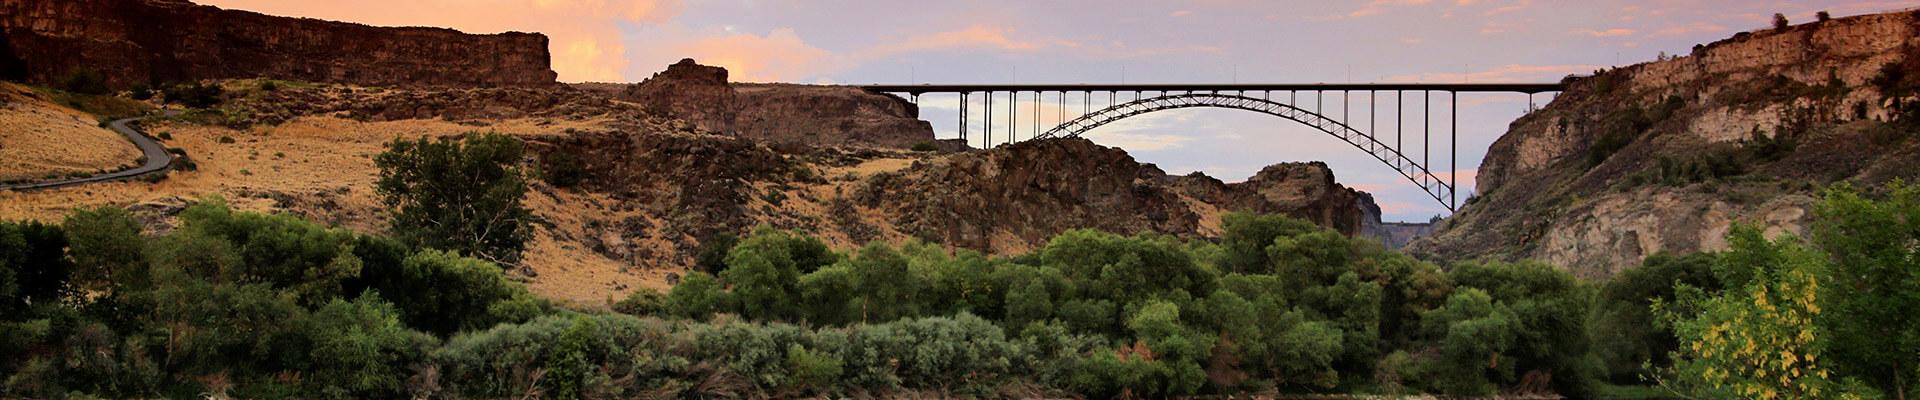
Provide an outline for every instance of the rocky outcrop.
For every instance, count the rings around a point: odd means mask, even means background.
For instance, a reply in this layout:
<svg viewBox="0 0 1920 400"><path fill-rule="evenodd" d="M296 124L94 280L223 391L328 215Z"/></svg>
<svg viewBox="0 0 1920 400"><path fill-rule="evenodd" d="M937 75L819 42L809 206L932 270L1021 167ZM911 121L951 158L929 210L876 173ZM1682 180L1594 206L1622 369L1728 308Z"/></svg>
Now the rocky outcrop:
<svg viewBox="0 0 1920 400"><path fill-rule="evenodd" d="M1336 183L1332 170L1323 162L1295 162L1269 165L1245 181L1228 184L1199 173L1167 179L1178 186L1186 195L1224 210L1287 215L1307 220L1349 235L1361 233L1363 224L1380 220L1376 207L1371 215L1365 211L1374 205L1371 196Z"/></svg>
<svg viewBox="0 0 1920 400"><path fill-rule="evenodd" d="M441 28L388 28L301 18L287 18L193 4L184 0L11 0L0 3L0 29L5 31L7 46L0 47L0 63L20 62L29 81L52 82L82 66L103 74L115 87L206 79L267 77L279 79L381 86L538 86L554 84L547 38L539 34L513 32L479 36Z"/></svg>
<svg viewBox="0 0 1920 400"><path fill-rule="evenodd" d="M786 84L735 84L727 82L727 70L717 67L699 65L693 59L684 59L642 82L631 86L622 93L621 99L640 104L655 114L688 120L703 130L775 143L824 146L839 145L862 145L901 148L935 140L930 124L918 119L917 107L895 96L872 93L854 87Z"/></svg>
<svg viewBox="0 0 1920 400"><path fill-rule="evenodd" d="M1551 104L1514 122L1508 133L1495 142L1479 170L1478 193L1433 236L1412 243L1410 250L1440 258L1530 258L1554 262L1585 276L1605 276L1634 265L1652 253L1711 251L1725 248L1724 235L1732 223L1753 223L1776 233L1803 233L1810 217L1808 209L1819 186L1844 180L1870 185L1920 173L1920 145L1912 118L1902 120L1900 104L1912 102L1920 82L1920 19L1914 11L1846 18L1739 34L1730 39L1697 47L1690 55L1611 70L1577 80Z"/></svg>
<svg viewBox="0 0 1920 400"><path fill-rule="evenodd" d="M1087 228L1120 233L1160 232L1197 238L1201 218L1179 194L1161 182L1164 175L1155 167L1138 163L1122 150L1096 145L1082 138L1022 142L985 152L961 154L943 160L921 163L902 171L875 176L854 193L854 204L886 211L896 228L917 237L961 247L1007 252L1029 249L1068 229Z"/></svg>
<svg viewBox="0 0 1920 400"><path fill-rule="evenodd" d="M1140 164L1120 149L1101 146L1080 138L1025 141L984 152L966 153L919 164L898 172L876 176L855 192L855 204L883 211L897 229L917 237L957 246L1001 252L1015 252L1041 245L1046 240L1066 230L1084 228L1123 233L1159 233L1188 238L1216 237L1220 214L1229 210L1288 214L1351 234L1358 233L1362 220L1360 200L1368 196L1337 184L1325 163L1288 163L1271 166L1244 182L1228 184L1203 175L1170 176L1151 164Z"/></svg>
<svg viewBox="0 0 1920 400"><path fill-rule="evenodd" d="M629 86L621 96L625 100L635 102L652 114L677 118L687 121L702 129L715 132L735 132L734 125L739 109L736 92L728 81L728 73L724 68L700 65L691 59L683 59L640 83Z"/></svg>

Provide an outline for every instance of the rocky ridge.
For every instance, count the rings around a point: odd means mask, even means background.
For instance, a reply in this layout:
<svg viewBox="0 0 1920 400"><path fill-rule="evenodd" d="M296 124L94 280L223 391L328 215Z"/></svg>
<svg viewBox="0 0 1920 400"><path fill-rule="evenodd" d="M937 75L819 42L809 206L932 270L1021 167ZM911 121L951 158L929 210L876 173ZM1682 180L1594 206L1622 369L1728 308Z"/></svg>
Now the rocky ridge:
<svg viewBox="0 0 1920 400"><path fill-rule="evenodd" d="M1657 252L1681 253L1725 249L1724 236L1732 223L1752 223L1775 233L1804 233L1818 187L1845 180L1870 185L1920 172L1920 141L1915 140L1915 119L1902 116L1914 99L1920 75L1920 14L1907 11L1837 19L1739 34L1729 39L1697 47L1688 55L1611 70L1577 80L1551 104L1514 122L1508 133L1494 143L1480 169L1478 193L1434 235L1411 244L1411 250L1442 259L1490 258L1546 260L1589 277L1611 275Z"/></svg>

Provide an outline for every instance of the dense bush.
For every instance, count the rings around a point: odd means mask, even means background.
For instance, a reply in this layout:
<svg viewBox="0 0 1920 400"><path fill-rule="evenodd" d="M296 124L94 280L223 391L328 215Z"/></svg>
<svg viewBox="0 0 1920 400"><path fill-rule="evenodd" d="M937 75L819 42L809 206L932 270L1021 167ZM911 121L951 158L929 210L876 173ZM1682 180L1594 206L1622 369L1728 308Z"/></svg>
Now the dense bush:
<svg viewBox="0 0 1920 400"><path fill-rule="evenodd" d="M753 320L847 326L957 314L977 315L1009 332L1049 332L1093 339L1104 350L1037 368L1049 386L1100 397L1126 393L1154 397L1271 388L1290 390L1368 390L1381 384L1374 373L1382 358L1394 352L1432 354L1444 346L1438 336L1413 332L1452 293L1453 279L1433 265L1287 217L1231 214L1222 244L1190 243L1153 235L1129 237L1094 231L1072 231L1058 236L1031 256L996 260L966 251L950 254L934 246L914 242L898 248L870 244L848 258L792 250L820 248L789 233L760 229L734 247L722 275L691 274L662 301L666 314L702 319L733 312ZM1531 373L1535 381L1568 390L1583 390L1579 359L1586 356L1584 319L1587 296L1570 275L1540 264L1465 265L1468 281L1496 294L1497 308L1514 320L1507 347L1478 352L1462 350L1456 360L1485 360L1495 351L1513 354L1502 375L1488 372L1469 393L1487 393ZM1479 370L1422 358L1418 367L1436 371ZM1435 379L1410 383L1416 389L1439 390ZM1440 320L1436 331L1471 321Z"/></svg>
<svg viewBox="0 0 1920 400"><path fill-rule="evenodd" d="M0 289L9 301L0 305L0 368L6 376L0 395L61 398L71 391L116 397L182 397L206 394L258 397L388 398L408 395L408 378L427 365L429 351L438 346L434 335L521 321L550 312L517 284L505 281L493 264L431 250L415 251L388 239L326 228L291 216L236 212L214 198L182 211L179 228L158 237L142 237L140 224L122 209L78 209L60 225L0 222Z"/></svg>
<svg viewBox="0 0 1920 400"><path fill-rule="evenodd" d="M182 83L166 86L161 93L166 102L183 105L190 108L209 108L219 104L223 101L226 94L224 88L217 84L195 82L193 83Z"/></svg>
<svg viewBox="0 0 1920 400"><path fill-rule="evenodd" d="M669 293L642 291L614 306L619 313L558 310L534 298L488 261L317 225L294 217L233 211L215 198L187 208L173 231L147 237L131 214L115 208L78 209L59 225L0 222L0 396L393 398L928 397L1160 397L1252 393L1433 393L1468 396L1549 392L1579 398L1600 396L1597 382L1638 385L1648 376L1668 394L1704 399L1900 395L1912 389L1914 273L1918 189L1895 183L1881 201L1839 185L1819 204L1812 242L1763 239L1756 228L1735 228L1729 252L1679 257L1660 255L1605 282L1586 282L1539 262L1465 262L1446 269L1286 217L1229 214L1221 243L1081 231L1064 233L1031 254L1006 259L919 242L868 245L846 256L807 236L762 228L730 247L721 273L691 272Z"/></svg>

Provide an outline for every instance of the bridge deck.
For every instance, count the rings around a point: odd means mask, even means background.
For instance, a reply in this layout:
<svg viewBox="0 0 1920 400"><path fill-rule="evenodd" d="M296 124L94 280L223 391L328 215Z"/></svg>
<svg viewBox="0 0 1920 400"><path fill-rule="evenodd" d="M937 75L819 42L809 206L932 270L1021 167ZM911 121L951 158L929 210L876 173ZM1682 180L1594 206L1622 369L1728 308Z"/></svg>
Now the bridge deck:
<svg viewBox="0 0 1920 400"><path fill-rule="evenodd" d="M1416 91L1537 93L1563 91L1565 85L1561 83L1294 83L1242 83L1238 84L891 84L854 85L870 91L919 94L934 93L994 92L1082 92L1086 91L1147 92L1190 92L1330 91Z"/></svg>

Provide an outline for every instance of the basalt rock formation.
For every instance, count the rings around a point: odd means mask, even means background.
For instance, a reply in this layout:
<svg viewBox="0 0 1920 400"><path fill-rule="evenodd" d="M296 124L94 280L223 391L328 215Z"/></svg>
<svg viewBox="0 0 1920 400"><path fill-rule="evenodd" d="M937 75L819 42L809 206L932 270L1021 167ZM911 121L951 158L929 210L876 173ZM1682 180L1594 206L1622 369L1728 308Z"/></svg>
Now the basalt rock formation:
<svg viewBox="0 0 1920 400"><path fill-rule="evenodd" d="M542 34L512 32L479 36L441 28L389 28L302 18L287 18L193 4L184 0L11 0L0 3L0 30L4 30L6 46L0 46L0 69L19 68L31 82L52 82L83 67L102 74L114 87L207 79L262 77L302 81L346 83L373 86L541 86L553 84L557 75L551 70L547 38Z"/></svg>
<svg viewBox="0 0 1920 400"><path fill-rule="evenodd" d="M898 172L875 176L854 193L855 204L884 211L897 229L917 237L969 248L1011 252L1039 246L1048 238L1066 230L1086 228L1123 233L1159 233L1189 238L1217 237L1220 214L1229 211L1279 213L1305 219L1352 235L1357 233L1365 216L1362 201L1370 205L1370 196L1335 183L1325 163L1287 163L1271 166L1244 182L1228 184L1204 175L1170 176L1152 164L1139 163L1122 150L1098 145L1084 139L1069 138L1023 142L989 151L968 153L916 164Z"/></svg>
<svg viewBox="0 0 1920 400"><path fill-rule="evenodd" d="M1173 177L1165 179L1179 187L1185 195L1225 210L1287 215L1307 220L1349 235L1361 234L1363 225L1380 220L1379 212L1370 195L1338 184L1330 168L1324 162L1291 162L1269 165L1245 181L1230 184L1197 173L1181 177Z"/></svg>
<svg viewBox="0 0 1920 400"><path fill-rule="evenodd" d="M1844 180L1868 185L1920 175L1920 119L1911 116L1920 83L1920 15L1910 11L1845 18L1748 33L1697 48L1689 55L1607 71L1576 80L1553 103L1514 122L1509 132L1494 143L1480 169L1477 194L1434 235L1411 244L1411 250L1444 259L1493 258L1546 260L1588 277L1611 275L1657 252L1681 253L1724 249L1729 226L1738 221L1758 225L1773 233L1804 233L1819 187Z"/></svg>
<svg viewBox="0 0 1920 400"><path fill-rule="evenodd" d="M935 140L930 124L918 119L917 106L895 96L871 93L854 87L786 84L729 84L727 71L723 68L700 65L691 59L684 59L644 81L630 86L620 95L622 99L640 104L654 114L687 120L702 129L723 134L777 143L825 146L840 145L862 145L902 148Z"/></svg>

